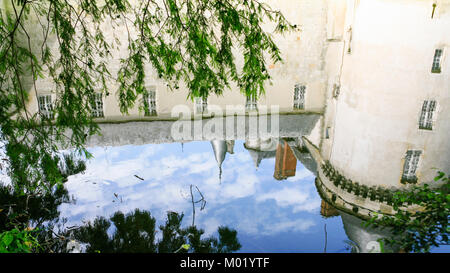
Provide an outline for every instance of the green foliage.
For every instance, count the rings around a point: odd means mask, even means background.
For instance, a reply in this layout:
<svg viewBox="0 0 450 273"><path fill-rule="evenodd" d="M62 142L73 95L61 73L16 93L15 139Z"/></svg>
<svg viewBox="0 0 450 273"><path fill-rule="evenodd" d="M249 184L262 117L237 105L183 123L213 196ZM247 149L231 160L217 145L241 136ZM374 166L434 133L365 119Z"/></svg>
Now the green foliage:
<svg viewBox="0 0 450 273"><path fill-rule="evenodd" d="M275 23L274 31L281 33L295 29L281 13L256 0L244 1L201 0L189 1L174 0L152 1L133 1L134 5L126 0L89 1L46 0L42 1L4 1L5 9L0 10L0 124L0 142L6 143L6 151L9 162L8 173L17 189L25 194L44 193L63 181L65 177L57 172L57 151L63 147L73 147L78 155L91 156L84 147L87 137L100 132L94 120L92 112L96 92L109 97L112 84L119 87L116 91L121 111L125 114L145 92L146 64L151 65L159 76L173 89L183 83L189 90L189 97L206 97L211 93L220 94L233 82L240 86L242 92L248 95L258 95L264 92L264 85L270 78L266 65L266 55L274 62L281 62L280 51L273 41L270 33L262 27L263 23ZM49 116L40 109L37 114L30 112L30 96L38 94L38 81L42 78L54 83L52 91L55 97ZM120 61L120 67L117 73L111 73L109 64L113 61ZM105 28L113 32L113 37L104 37ZM243 67L238 69L236 59L243 58ZM118 52L129 52L124 58L117 59ZM236 58L233 50L244 53ZM126 39L117 39L118 35L125 35Z"/></svg>
<svg viewBox="0 0 450 273"><path fill-rule="evenodd" d="M92 113L95 95L100 92L104 96L117 95L122 113L126 113L135 103L137 98L145 94L146 65L151 65L161 79L165 81L171 89L177 89L182 83L189 89L189 97L206 97L211 93L220 95L233 82L238 85L244 94L256 97L264 92L264 84L271 81L266 65L267 55L273 63L281 61L280 51L273 41L270 31L263 29L263 23L275 23L274 32L283 33L295 29L281 13L256 0L245 1L231 0L206 0L184 1L179 0L143 1L111 0L102 1L67 0L19 1L3 1L0 11L0 143L4 144L7 164L1 166L11 179L12 188L3 193L9 196L11 192L20 204L11 214L1 213L2 231L11 232L11 226L22 225L34 219L30 202L40 202L49 198L57 191L61 191L68 176L84 170L86 166L71 156L61 158L60 149L73 148L74 155L89 159L91 156L84 146L89 136L100 133ZM30 98L37 97L40 79L52 82L53 86L51 91L55 98L50 109L41 109L36 113L30 108L34 102ZM220 240L200 241L201 230L190 230L197 245L193 244L191 249L203 249L207 243L217 251L228 251L237 247L236 242L228 241L233 247L222 246ZM109 64L113 61L119 61L120 65L117 73L111 73ZM105 27L112 31L113 37L105 37L104 32ZM176 230L176 217L172 216L170 226ZM128 53L123 58L116 59L124 49ZM126 244L114 247L123 250L128 249ZM224 229L221 236L234 234ZM237 59L243 59L242 68L237 65ZM127 40L116 38L125 33ZM48 207L35 205L43 211ZM175 251L169 243L165 248ZM118 86L117 91L109 88L114 85ZM107 224L102 221L97 229ZM116 220L120 227L121 217ZM235 50L244 56L234 54ZM180 238L187 238L187 233Z"/></svg>
<svg viewBox="0 0 450 273"><path fill-rule="evenodd" d="M137 208L135 211L124 215L121 211L117 212L108 220L103 217L97 217L92 223L90 222L74 231L74 236L78 241L88 244L86 252L91 253L170 253L178 252L213 253L227 253L239 250L241 246L237 238L237 232L227 227L218 227L218 238L212 236L207 238L202 238L204 231L194 226L183 228L181 226L183 215L173 212L168 212L165 224L158 226L163 236L158 242L155 237L156 229L155 225L156 221L148 211L141 211ZM114 233L111 235L107 235L112 223L114 227Z"/></svg>
<svg viewBox="0 0 450 273"><path fill-rule="evenodd" d="M23 229L27 227L30 222L34 222L37 226L46 221L49 221L59 216L58 206L63 203L67 203L72 201L68 194L67 190L62 186L54 188L52 192L48 192L44 195L24 195L19 193L9 186L0 186L0 199L2 202L0 205L0 232L7 231L14 228Z"/></svg>
<svg viewBox="0 0 450 273"><path fill-rule="evenodd" d="M0 253L31 253L35 249L39 247L39 244L36 238L33 234L36 231L24 230L13 229L11 230L0 233Z"/></svg>
<svg viewBox="0 0 450 273"><path fill-rule="evenodd" d="M69 197L68 193L63 184L59 184L44 192L29 192L26 194L12 185L0 185L0 199L2 202L0 205L0 233L5 234L9 234L13 237L15 241L3 249L4 251L15 252L25 251L27 246L34 252L50 250L50 246L56 242L42 237L46 232L51 233L52 228L47 227L48 223L59 218L59 213L58 208L60 204L74 201ZM84 161L69 154L66 154L55 172L65 175L77 173L85 169L85 165ZM32 232L27 230L29 226L37 227ZM9 235L5 235L9 239Z"/></svg>
<svg viewBox="0 0 450 273"><path fill-rule="evenodd" d="M427 184L421 185L415 185L411 190L402 192L397 192L394 196L392 201L395 212L394 216L382 215L381 217L375 216L366 223L366 226L370 226L386 228L392 231L392 237L385 239L386 243L399 247L405 251L410 252L429 252L433 246L448 245L449 229L448 225L450 214L450 188L449 177L442 172L438 172L438 174L434 180L438 184L433 187ZM407 210L401 209L401 205L405 203L422 207L418 212L411 212Z"/></svg>
<svg viewBox="0 0 450 273"><path fill-rule="evenodd" d="M58 168L64 180L68 180L67 179L68 176L84 172L86 169L86 162L80 158L76 158L74 154L72 153L68 153L70 154L63 154L62 159L63 157L63 161L59 164Z"/></svg>

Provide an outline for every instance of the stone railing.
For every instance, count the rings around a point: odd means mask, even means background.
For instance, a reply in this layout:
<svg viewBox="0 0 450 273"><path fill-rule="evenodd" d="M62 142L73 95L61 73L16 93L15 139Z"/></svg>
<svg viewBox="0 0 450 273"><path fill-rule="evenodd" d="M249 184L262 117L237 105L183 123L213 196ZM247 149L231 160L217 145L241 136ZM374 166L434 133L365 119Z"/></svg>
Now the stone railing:
<svg viewBox="0 0 450 273"><path fill-rule="evenodd" d="M347 178L341 173L327 160L323 159L317 146L316 146L305 137L302 137L304 142L311 155L318 164L316 182L315 182L319 195L328 202L338 209L364 219L370 218L376 215L391 215L395 213L395 209L393 205L396 193L403 191L395 188L390 189L379 186L371 186L362 184ZM415 205L412 205L405 202L396 208L413 212L421 209Z"/></svg>
<svg viewBox="0 0 450 273"><path fill-rule="evenodd" d="M384 188L380 186L374 187L366 186L345 177L336 170L329 161L325 161L321 166L323 173L336 187L341 189L347 192L352 194L363 198L382 203L386 203L387 205L392 206L395 194L401 192L400 190L395 190ZM402 206L411 205L407 203L403 203Z"/></svg>

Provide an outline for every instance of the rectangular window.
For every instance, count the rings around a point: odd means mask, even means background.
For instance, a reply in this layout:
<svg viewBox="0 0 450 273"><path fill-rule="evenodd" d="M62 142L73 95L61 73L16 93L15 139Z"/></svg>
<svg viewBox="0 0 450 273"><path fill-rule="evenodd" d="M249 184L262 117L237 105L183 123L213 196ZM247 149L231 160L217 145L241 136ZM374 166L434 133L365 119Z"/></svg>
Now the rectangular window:
<svg viewBox="0 0 450 273"><path fill-rule="evenodd" d="M257 110L257 100L255 95L249 95L251 96L247 96L246 103L246 110L248 111Z"/></svg>
<svg viewBox="0 0 450 273"><path fill-rule="evenodd" d="M442 49L437 49L436 48L435 53L433 60L432 69L432 73L440 73L441 71L441 62L443 51Z"/></svg>
<svg viewBox="0 0 450 273"><path fill-rule="evenodd" d="M326 139L329 139L330 135L330 133L331 127L327 127L326 129L325 136Z"/></svg>
<svg viewBox="0 0 450 273"><path fill-rule="evenodd" d="M304 85L296 84L294 88L294 109L304 109L305 105L305 96L306 86Z"/></svg>
<svg viewBox="0 0 450 273"><path fill-rule="evenodd" d="M207 113L208 109L208 105L207 98L197 97L194 98L195 108L195 113Z"/></svg>
<svg viewBox="0 0 450 273"><path fill-rule="evenodd" d="M38 98L38 103L39 111L42 115L46 117L46 118L53 119L53 107L52 102L51 95L39 95Z"/></svg>
<svg viewBox="0 0 450 273"><path fill-rule="evenodd" d="M421 129L432 130L433 124L433 117L434 111L436 107L436 101L432 100L428 101L424 101L422 108L421 114L419 120L419 129Z"/></svg>
<svg viewBox="0 0 450 273"><path fill-rule="evenodd" d="M92 116L95 118L104 117L103 108L103 106L102 93L95 93L94 98L94 99L91 104L92 108Z"/></svg>
<svg viewBox="0 0 450 273"><path fill-rule="evenodd" d="M421 156L421 151L417 150L408 150L406 154L406 156L403 170L402 181L404 183L416 183L417 181L416 172L419 160L420 154Z"/></svg>
<svg viewBox="0 0 450 273"><path fill-rule="evenodd" d="M156 106L156 92L155 87L149 87L147 92L143 95L145 112L145 116L153 116L157 115Z"/></svg>

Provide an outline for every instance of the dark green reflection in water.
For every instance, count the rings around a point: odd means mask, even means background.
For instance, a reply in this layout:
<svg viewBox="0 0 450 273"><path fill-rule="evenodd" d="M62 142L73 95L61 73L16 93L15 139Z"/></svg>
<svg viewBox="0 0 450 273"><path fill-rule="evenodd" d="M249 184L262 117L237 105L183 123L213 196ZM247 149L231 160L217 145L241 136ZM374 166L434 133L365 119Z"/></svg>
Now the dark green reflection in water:
<svg viewBox="0 0 450 273"><path fill-rule="evenodd" d="M237 231L224 226L218 227L218 238L211 236L206 238L202 238L204 231L195 226L181 227L181 223L184 215L173 212L168 212L165 224L158 227L163 236L159 240L155 238L156 230L156 219L152 217L149 211L136 210L125 215L119 211L114 214L109 220L103 217L96 218L93 222L74 230L73 236L80 242L89 244L85 252L92 253L96 252L105 253L165 253L184 252L207 253L227 253L239 250L241 246L237 238ZM112 223L115 228L112 236L107 235Z"/></svg>

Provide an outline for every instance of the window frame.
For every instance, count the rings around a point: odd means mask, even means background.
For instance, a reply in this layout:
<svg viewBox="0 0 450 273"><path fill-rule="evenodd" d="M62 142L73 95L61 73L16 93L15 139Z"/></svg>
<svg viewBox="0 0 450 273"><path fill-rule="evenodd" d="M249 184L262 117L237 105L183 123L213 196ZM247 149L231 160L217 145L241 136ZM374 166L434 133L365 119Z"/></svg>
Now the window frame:
<svg viewBox="0 0 450 273"><path fill-rule="evenodd" d="M436 100L425 100L422 105L422 106L419 118L419 129L424 130L433 130L435 113L437 107L437 103Z"/></svg>
<svg viewBox="0 0 450 273"><path fill-rule="evenodd" d="M54 118L53 107L53 98L52 94L40 94L37 96L38 108L38 112L42 115L48 119L52 119ZM44 98L44 100L42 103L41 98ZM48 100L49 98L49 102Z"/></svg>
<svg viewBox="0 0 450 273"><path fill-rule="evenodd" d="M403 184L408 183L417 183L417 177L416 173L419 166L420 158L422 154L422 150L408 150L406 153L404 164L403 168L401 181Z"/></svg>
<svg viewBox="0 0 450 273"><path fill-rule="evenodd" d="M104 118L104 106L103 93L101 92L95 92L93 101L94 102L90 105L94 107L91 110L91 114L93 118Z"/></svg>
<svg viewBox="0 0 450 273"><path fill-rule="evenodd" d="M444 49L442 48L436 48L435 51L433 58L432 66L431 71L433 73L441 73L442 67L442 62L444 54ZM439 51L439 55L438 53Z"/></svg>
<svg viewBox="0 0 450 273"><path fill-rule="evenodd" d="M148 86L146 91L143 95L144 111L145 111L144 115L147 116L157 116L157 100L156 87L154 86L150 86L149 88Z"/></svg>
<svg viewBox="0 0 450 273"><path fill-rule="evenodd" d="M306 95L306 86L305 84L297 83L294 87L293 107L293 109L298 110L303 110L305 109Z"/></svg>
<svg viewBox="0 0 450 273"><path fill-rule="evenodd" d="M245 107L246 111L257 111L258 109L258 103L257 105L258 99L257 101L256 95L252 95L247 95L246 98L246 102Z"/></svg>
<svg viewBox="0 0 450 273"><path fill-rule="evenodd" d="M325 139L330 139L330 135L331 127L329 126L327 126L325 130Z"/></svg>
<svg viewBox="0 0 450 273"><path fill-rule="evenodd" d="M194 110L196 114L204 114L208 113L208 98L198 97L194 97Z"/></svg>

